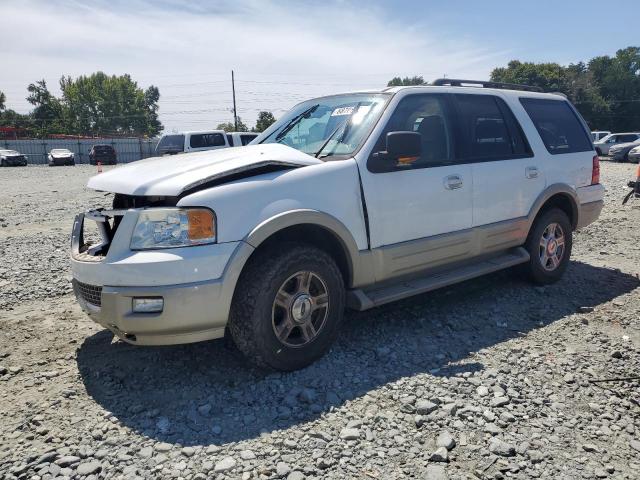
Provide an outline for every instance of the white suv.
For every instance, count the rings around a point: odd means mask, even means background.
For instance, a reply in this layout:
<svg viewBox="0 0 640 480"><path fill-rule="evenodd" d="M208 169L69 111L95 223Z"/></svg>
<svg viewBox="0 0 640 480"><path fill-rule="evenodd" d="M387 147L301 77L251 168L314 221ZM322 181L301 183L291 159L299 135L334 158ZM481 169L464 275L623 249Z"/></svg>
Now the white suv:
<svg viewBox="0 0 640 480"><path fill-rule="evenodd" d="M161 137L156 147L156 154L161 155L171 155L183 153L212 150L231 147L245 146L257 137L258 133L248 132L233 132L227 133L223 130L210 130L206 131L190 131L166 134Z"/></svg>
<svg viewBox="0 0 640 480"><path fill-rule="evenodd" d="M338 333L345 307L363 310L515 265L539 285L554 282L565 272L571 252L573 231L596 220L602 208L604 188L599 181L599 165L586 124L566 98L506 84L445 80L430 86L400 87L319 98L300 103L247 147L187 154L178 163L149 158L91 178L88 187L115 194L110 210L96 209L77 216L73 229L71 259L75 292L84 311L127 343L145 345L177 344L217 338L229 333L241 351L257 364L284 371L304 367L325 353ZM93 243L86 241L84 223L97 223L102 239Z"/></svg>

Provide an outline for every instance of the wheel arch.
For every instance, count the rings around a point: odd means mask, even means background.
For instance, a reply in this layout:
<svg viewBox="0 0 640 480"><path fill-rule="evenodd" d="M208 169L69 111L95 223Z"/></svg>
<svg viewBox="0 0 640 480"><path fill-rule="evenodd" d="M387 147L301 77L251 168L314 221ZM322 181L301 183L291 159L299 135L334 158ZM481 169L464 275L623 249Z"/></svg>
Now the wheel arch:
<svg viewBox="0 0 640 480"><path fill-rule="evenodd" d="M529 232L535 220L541 214L552 208L558 208L565 212L569 218L573 229L576 229L579 223L580 205L577 194L573 188L566 184L553 184L545 189L545 190L537 199L528 216L529 222Z"/></svg>
<svg viewBox="0 0 640 480"><path fill-rule="evenodd" d="M253 255L276 242L287 241L297 241L314 245L330 254L337 264L343 276L345 284L348 288L360 283L362 276L359 259L360 255L355 240L345 225L339 220L329 214L315 210L305 209L299 209L282 213L263 221L248 234L244 241L254 248Z"/></svg>

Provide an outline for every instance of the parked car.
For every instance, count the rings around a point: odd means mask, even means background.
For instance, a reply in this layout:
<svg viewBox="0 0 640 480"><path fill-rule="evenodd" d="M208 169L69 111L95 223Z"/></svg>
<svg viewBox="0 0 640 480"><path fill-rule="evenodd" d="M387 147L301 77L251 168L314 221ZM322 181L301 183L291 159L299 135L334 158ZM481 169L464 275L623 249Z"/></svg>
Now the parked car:
<svg viewBox="0 0 640 480"><path fill-rule="evenodd" d="M0 167L11 166L27 166L27 157L19 152L14 150L4 149L0 149Z"/></svg>
<svg viewBox="0 0 640 480"><path fill-rule="evenodd" d="M625 162L629 161L628 155L631 150L640 144L640 139L633 142L619 144L610 148L609 155L613 161L620 162Z"/></svg>
<svg viewBox="0 0 640 480"><path fill-rule="evenodd" d="M60 149L53 149L49 152L48 157L48 166L69 165L75 165L74 153L67 149L62 148Z"/></svg>
<svg viewBox="0 0 640 480"><path fill-rule="evenodd" d="M596 151L599 156L608 155L610 148L616 145L633 142L640 139L640 133L636 132L629 133L616 133L609 135L598 141L593 143Z"/></svg>
<svg viewBox="0 0 640 480"><path fill-rule="evenodd" d="M640 163L640 145L631 149L628 154L628 160L633 163Z"/></svg>
<svg viewBox="0 0 640 480"><path fill-rule="evenodd" d="M182 153L211 150L226 148L230 146L226 133L222 130L211 130L207 131L189 131L163 135L156 147L156 155L172 155Z"/></svg>
<svg viewBox="0 0 640 480"><path fill-rule="evenodd" d="M591 137L593 142L596 142L611 134L611 132L609 131L592 131L591 133Z"/></svg>
<svg viewBox="0 0 640 480"><path fill-rule="evenodd" d="M130 344L149 345L188 343L221 337L228 331L240 350L259 366L285 371L304 367L324 354L338 335L344 308L364 310L502 269L517 267L536 284L550 284L560 279L569 264L573 231L596 221L603 206L604 187L600 184L600 168L586 123L572 105L561 95L537 93L532 87L445 79L428 86L398 87L317 98L298 104L245 148L225 149L180 156L180 161L149 159L89 179L88 188L114 193L112 209L93 209L77 215L72 231L71 260L74 290L81 307L97 322ZM98 244L85 244L84 224L95 221L103 235Z"/></svg>
<svg viewBox="0 0 640 480"><path fill-rule="evenodd" d="M92 147L89 152L89 163L96 166L99 161L103 165L117 165L117 155L115 150L113 146L104 144L97 144Z"/></svg>
<svg viewBox="0 0 640 480"><path fill-rule="evenodd" d="M260 135L258 133L250 132L232 132L227 134L227 138L229 145L233 147L244 146L248 145L252 141Z"/></svg>
<svg viewBox="0 0 640 480"><path fill-rule="evenodd" d="M163 135L158 143L156 147L156 154L161 156L200 151L213 150L231 147L244 146L248 144L258 136L258 133L246 132L231 132L227 133L222 130L211 130L209 131L192 131L177 133Z"/></svg>

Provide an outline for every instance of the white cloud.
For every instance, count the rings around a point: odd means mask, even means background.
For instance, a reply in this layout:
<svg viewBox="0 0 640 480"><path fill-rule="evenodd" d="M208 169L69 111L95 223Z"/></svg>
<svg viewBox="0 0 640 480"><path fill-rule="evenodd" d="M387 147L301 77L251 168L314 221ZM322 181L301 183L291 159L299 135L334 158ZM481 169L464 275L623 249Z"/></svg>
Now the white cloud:
<svg viewBox="0 0 640 480"><path fill-rule="evenodd" d="M28 0L3 3L3 39L0 48L0 89L7 93L9 107L25 112L30 107L24 100L27 84L44 77L55 91L60 76L85 74L100 70L112 74L130 73L142 86L157 84L161 93L161 119L167 128L208 128L231 118L230 69L236 70L239 115L252 124L259 109L274 110L277 115L302 99L331 92L382 87L391 76L421 74L428 80L442 75L485 78L493 66L504 62L507 52L493 50L456 39L450 39L430 26L428 17L409 24L393 14L393 9L375 8L346 1L322 2L279 2L268 0L243 0L216 2L192 2L187 9L176 1L153 2L148 0L83 2L47 2Z"/></svg>

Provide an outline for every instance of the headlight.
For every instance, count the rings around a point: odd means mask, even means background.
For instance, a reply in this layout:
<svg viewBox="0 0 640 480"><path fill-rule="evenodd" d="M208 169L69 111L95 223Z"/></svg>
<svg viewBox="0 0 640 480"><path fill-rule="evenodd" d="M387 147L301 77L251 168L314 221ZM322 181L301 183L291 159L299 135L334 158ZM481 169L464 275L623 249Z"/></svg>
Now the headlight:
<svg viewBox="0 0 640 480"><path fill-rule="evenodd" d="M140 212L130 245L131 250L156 249L182 247L214 243L216 242L216 221L214 212L205 208L152 208Z"/></svg>

